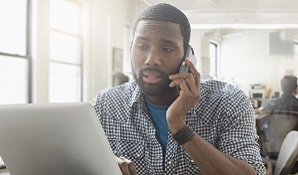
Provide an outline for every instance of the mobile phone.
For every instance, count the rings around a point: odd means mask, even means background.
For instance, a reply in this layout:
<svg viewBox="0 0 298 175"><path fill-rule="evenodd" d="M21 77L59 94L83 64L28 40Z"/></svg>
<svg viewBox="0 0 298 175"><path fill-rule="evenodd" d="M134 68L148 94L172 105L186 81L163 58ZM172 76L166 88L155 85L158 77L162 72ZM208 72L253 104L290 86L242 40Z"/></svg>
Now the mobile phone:
<svg viewBox="0 0 298 175"><path fill-rule="evenodd" d="M190 47L192 46L188 44L188 46L184 56L183 59L182 63L179 69L179 73L188 73L189 71L189 67L185 64L185 60L187 56L195 66L196 64L197 59L196 58L192 47Z"/></svg>

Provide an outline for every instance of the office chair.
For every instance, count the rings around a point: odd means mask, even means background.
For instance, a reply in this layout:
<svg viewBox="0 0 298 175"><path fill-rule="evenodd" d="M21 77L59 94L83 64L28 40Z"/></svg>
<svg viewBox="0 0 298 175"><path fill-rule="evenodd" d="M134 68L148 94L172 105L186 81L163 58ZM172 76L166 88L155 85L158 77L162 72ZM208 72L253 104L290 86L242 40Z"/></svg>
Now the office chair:
<svg viewBox="0 0 298 175"><path fill-rule="evenodd" d="M293 166L297 160L298 156L298 131L290 131L286 136L286 137L283 142L277 159L276 164L274 171L274 175L287 175L290 173Z"/></svg>

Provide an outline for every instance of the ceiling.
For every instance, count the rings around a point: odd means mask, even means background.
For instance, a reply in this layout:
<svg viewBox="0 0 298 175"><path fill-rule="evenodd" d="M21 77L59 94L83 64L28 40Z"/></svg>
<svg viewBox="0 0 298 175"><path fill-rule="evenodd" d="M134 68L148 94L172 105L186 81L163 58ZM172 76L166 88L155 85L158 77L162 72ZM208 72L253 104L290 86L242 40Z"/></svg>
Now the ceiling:
<svg viewBox="0 0 298 175"><path fill-rule="evenodd" d="M162 0L140 0L149 5L153 5L160 2L164 2L172 4L183 10L188 17L193 28L267 28L281 27L284 28L298 28L298 0Z"/></svg>

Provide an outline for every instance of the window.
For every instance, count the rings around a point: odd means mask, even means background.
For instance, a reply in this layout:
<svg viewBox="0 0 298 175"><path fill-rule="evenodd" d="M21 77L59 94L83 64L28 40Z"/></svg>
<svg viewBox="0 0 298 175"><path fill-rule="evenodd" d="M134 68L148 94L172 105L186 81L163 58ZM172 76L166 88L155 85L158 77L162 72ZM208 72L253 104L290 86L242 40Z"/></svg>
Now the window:
<svg viewBox="0 0 298 175"><path fill-rule="evenodd" d="M74 0L70 1L62 0L51 0L50 15L50 47L49 90L49 102L77 102L82 100L82 58L81 60L82 54L81 23L82 6L79 2Z"/></svg>
<svg viewBox="0 0 298 175"><path fill-rule="evenodd" d="M1 25L0 30L0 82L1 80L0 89L0 104L26 103L31 102L31 93L30 84L31 80L30 73L30 62L31 58L30 47L30 30L29 32L30 16L30 0L9 0L1 2L0 11L0 21Z"/></svg>
<svg viewBox="0 0 298 175"><path fill-rule="evenodd" d="M219 63L218 58L218 45L214 42L210 42L209 47L210 63L210 75L217 77L218 77L218 61Z"/></svg>

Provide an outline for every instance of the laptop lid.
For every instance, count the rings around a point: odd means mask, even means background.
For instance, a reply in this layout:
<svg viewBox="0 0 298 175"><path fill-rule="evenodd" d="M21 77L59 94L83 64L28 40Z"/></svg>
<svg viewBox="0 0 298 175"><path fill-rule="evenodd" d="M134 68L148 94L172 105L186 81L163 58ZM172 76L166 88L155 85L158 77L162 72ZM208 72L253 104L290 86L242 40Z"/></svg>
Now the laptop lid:
<svg viewBox="0 0 298 175"><path fill-rule="evenodd" d="M89 175L120 175L121 171L117 164L107 139L95 112L91 104L82 102L80 103L63 103L41 104L0 105L0 154L11 175L80 175L84 174Z"/></svg>

